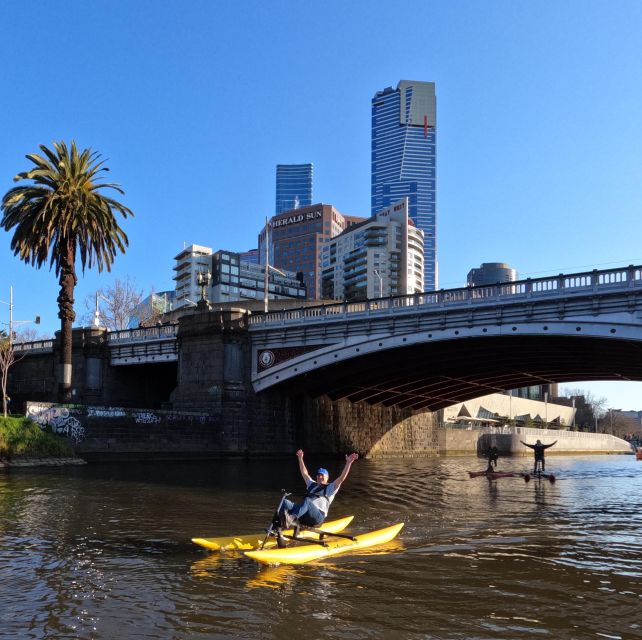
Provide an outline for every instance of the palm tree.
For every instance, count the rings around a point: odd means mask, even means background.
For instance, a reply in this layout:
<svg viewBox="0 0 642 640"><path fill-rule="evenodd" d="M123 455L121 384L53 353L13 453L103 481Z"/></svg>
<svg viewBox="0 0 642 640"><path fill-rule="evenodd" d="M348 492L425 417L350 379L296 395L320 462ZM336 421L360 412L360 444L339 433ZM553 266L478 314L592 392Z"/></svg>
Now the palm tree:
<svg viewBox="0 0 642 640"><path fill-rule="evenodd" d="M133 214L130 209L99 192L109 187L121 194L125 193L118 184L99 183L100 173L109 171L99 153L87 149L79 151L74 140L69 148L65 142L54 142L54 151L40 144L43 156L36 154L25 155L36 166L15 176L14 181L30 180L30 184L14 187L4 195L1 206L3 217L0 224L7 232L15 227L11 248L22 260L39 268L48 261L59 279L60 293L57 299L61 324L62 344L58 392L60 402L71 401L72 325L75 319L74 304L74 290L77 283L76 258L79 254L83 271L96 265L100 273L104 267L108 272L118 249L124 253L129 240L116 221L115 213L120 213L124 218Z"/></svg>

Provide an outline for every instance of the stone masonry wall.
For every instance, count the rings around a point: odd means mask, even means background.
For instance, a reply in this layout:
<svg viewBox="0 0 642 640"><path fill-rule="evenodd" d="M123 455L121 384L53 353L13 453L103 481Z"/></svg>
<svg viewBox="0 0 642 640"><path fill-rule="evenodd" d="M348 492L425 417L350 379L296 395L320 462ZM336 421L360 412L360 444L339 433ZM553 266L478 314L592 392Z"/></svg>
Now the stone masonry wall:
<svg viewBox="0 0 642 640"><path fill-rule="evenodd" d="M327 396L307 401L305 407L305 438L307 449L316 452L342 452L357 451L369 457L435 455L438 451L436 414L429 412L416 413L408 410L393 407L373 406L363 403L353 404L346 400L333 402Z"/></svg>

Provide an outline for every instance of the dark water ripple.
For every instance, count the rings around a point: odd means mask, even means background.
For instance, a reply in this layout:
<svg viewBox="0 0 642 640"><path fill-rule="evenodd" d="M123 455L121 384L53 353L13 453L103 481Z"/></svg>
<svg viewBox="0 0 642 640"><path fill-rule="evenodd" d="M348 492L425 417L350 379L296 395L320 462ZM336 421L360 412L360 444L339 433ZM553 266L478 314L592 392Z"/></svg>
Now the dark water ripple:
<svg viewBox="0 0 642 640"><path fill-rule="evenodd" d="M557 473L557 483L511 477L490 483L484 478L468 479L467 470L483 466L477 458L358 462L333 507L333 515L355 514L355 530L365 530L402 520L405 524L401 537L385 547L302 566L259 567L240 554L204 554L189 541L194 536L260 531L268 521L281 488L300 489L295 462L223 462L182 465L95 465L77 469L35 470L0 475L0 639L137 638L359 639L364 638L454 639L609 638L642 638L642 516L638 505L642 489L642 465L629 456L605 457L551 457L547 465ZM499 459L502 469L528 471L528 459ZM338 460L331 469L336 474L342 465Z"/></svg>

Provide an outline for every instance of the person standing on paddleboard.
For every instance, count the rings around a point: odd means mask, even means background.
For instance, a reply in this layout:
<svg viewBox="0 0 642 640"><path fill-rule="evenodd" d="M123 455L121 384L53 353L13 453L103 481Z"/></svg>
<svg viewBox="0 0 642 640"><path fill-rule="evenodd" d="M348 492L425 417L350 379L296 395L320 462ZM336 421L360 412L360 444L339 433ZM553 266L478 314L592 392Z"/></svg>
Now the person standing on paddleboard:
<svg viewBox="0 0 642 640"><path fill-rule="evenodd" d="M546 445L542 444L539 438L534 445L529 444L524 442L520 440L522 444L534 450L534 473L536 474L538 471L538 462L541 466L541 471L544 472L545 470L545 458L544 453L545 449L549 448L556 444L557 440L550 444Z"/></svg>
<svg viewBox="0 0 642 640"><path fill-rule="evenodd" d="M329 482L329 472L324 468L319 468L316 473L316 480L313 480L308 471L304 462L304 453L301 449L296 452L300 472L306 484L306 492L303 502L297 504L287 499L283 501L283 505L279 514L283 523L288 527L295 523L307 526L316 527L322 524L327 516L330 505L339 489L347 477L352 465L359 457L357 453L345 454L345 465L341 473L333 482Z"/></svg>
<svg viewBox="0 0 642 640"><path fill-rule="evenodd" d="M488 449L487 454L488 463L487 472L493 472L497 467L498 458L499 454L497 446L493 446Z"/></svg>

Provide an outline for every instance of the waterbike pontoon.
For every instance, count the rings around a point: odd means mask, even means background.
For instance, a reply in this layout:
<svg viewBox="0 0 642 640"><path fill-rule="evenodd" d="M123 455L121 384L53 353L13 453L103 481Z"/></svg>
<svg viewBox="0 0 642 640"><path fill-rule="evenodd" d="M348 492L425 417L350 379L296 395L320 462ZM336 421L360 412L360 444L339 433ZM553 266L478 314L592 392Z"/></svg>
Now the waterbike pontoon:
<svg viewBox="0 0 642 640"><path fill-rule="evenodd" d="M397 524L381 529L353 536L342 534L330 534L332 539L320 539L311 544L295 545L282 548L276 548L248 551L244 552L246 556L265 564L302 564L314 560L386 543L394 539L403 527L404 523ZM301 537L293 536L290 540L301 541Z"/></svg>
<svg viewBox="0 0 642 640"><path fill-rule="evenodd" d="M192 538L192 542L211 551L217 551L250 550L259 548L264 542L264 547L270 548L278 545L276 536L266 539L266 531L260 533L233 536L200 538ZM317 530L302 528L298 533L299 537L305 540L318 539L324 535L341 532L350 524L355 516L348 516L337 520L326 522ZM294 535L294 529L290 528L280 532L287 538Z"/></svg>

